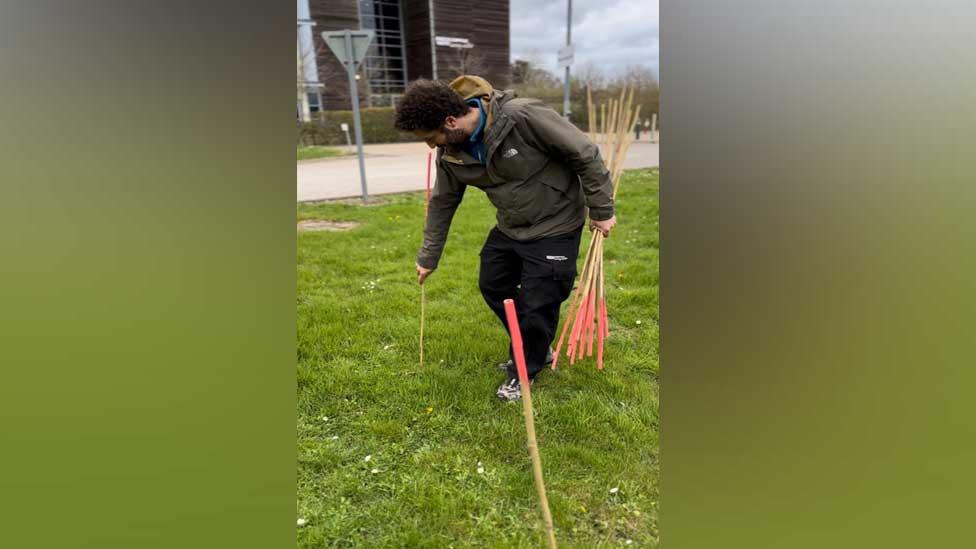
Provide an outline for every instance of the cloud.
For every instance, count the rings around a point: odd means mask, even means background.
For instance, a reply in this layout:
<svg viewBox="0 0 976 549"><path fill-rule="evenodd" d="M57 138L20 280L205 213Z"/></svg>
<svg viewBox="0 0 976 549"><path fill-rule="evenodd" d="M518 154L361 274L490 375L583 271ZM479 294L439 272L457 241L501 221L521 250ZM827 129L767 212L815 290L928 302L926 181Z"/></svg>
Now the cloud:
<svg viewBox="0 0 976 549"><path fill-rule="evenodd" d="M575 48L575 66L591 62L603 68L609 76L617 74L630 65L648 66L655 74L659 74L659 8L656 0L575 0L573 4L572 42ZM555 74L562 75L562 70L557 67L557 51L565 45L567 0L510 0L511 39L511 59L532 59Z"/></svg>

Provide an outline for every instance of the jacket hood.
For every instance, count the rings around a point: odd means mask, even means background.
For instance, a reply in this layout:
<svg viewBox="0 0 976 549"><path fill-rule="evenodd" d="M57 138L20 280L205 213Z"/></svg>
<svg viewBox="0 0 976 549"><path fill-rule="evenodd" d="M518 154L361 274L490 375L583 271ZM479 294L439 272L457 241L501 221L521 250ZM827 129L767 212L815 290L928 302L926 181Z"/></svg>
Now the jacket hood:
<svg viewBox="0 0 976 549"><path fill-rule="evenodd" d="M453 80L450 84L451 88L466 100L477 98L487 100L492 94L493 88L489 82L482 77L471 75L462 75Z"/></svg>
<svg viewBox="0 0 976 549"><path fill-rule="evenodd" d="M516 96L515 92L497 90L484 78L474 75L463 75L454 79L449 86L465 100L477 98L481 101L487 113L487 118L485 128L486 132L492 125L501 106Z"/></svg>

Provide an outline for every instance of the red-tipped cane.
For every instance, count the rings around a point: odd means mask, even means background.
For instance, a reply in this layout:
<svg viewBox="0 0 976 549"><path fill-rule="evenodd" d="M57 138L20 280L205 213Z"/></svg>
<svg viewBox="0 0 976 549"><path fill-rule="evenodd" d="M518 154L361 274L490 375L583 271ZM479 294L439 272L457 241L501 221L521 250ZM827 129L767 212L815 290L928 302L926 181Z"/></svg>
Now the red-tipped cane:
<svg viewBox="0 0 976 549"><path fill-rule="evenodd" d="M582 326L581 321L582 317L585 316L584 311L589 301L588 290L584 290L581 300L576 311L570 332L570 337L567 352L569 356L571 365L575 363L576 358L579 345L580 334Z"/></svg>
<svg viewBox="0 0 976 549"><path fill-rule="evenodd" d="M596 297L596 292L591 292L590 300L586 314L586 356L591 358L593 350L593 342L595 326L594 323L595 301Z"/></svg>
<svg viewBox="0 0 976 549"><path fill-rule="evenodd" d="M535 435L532 405L529 380L525 363L522 340L514 301L507 298L504 302L507 322L511 336L513 354L520 381L524 417L527 436L527 443L532 463L535 482L542 510L550 548L556 549L556 543L552 518L549 507L543 480L541 461Z"/></svg>
<svg viewBox="0 0 976 549"><path fill-rule="evenodd" d="M553 361L551 367L554 371L556 369L560 354L566 334L570 324L569 320L572 315L572 312L576 306L583 290L583 283L578 283L576 288L572 302L569 307L567 317L563 324L563 328L553 355ZM589 246L584 264L587 265L593 252L593 246Z"/></svg>

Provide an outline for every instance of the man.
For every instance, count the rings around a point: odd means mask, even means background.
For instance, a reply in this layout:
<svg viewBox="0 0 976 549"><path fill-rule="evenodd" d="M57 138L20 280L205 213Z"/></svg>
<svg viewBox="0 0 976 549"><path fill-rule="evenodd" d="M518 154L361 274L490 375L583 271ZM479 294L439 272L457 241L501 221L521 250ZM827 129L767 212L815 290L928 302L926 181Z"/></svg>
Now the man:
<svg viewBox="0 0 976 549"><path fill-rule="evenodd" d="M481 251L479 286L485 301L508 330L503 301L511 297L516 303L529 377L533 379L552 359L551 349L561 304L572 292L580 241L588 206L591 228L608 236L615 223L611 179L595 145L574 126L538 100L516 98L514 92L494 90L488 82L477 76L460 76L449 85L429 80L416 80L407 89L397 108L395 127L412 132L433 148L438 147L436 183L430 199L424 241L415 262L420 285L437 267L453 217L468 185L482 189L497 209L497 225L491 230ZM511 359L503 365L508 376L495 393L502 400L518 400L521 396L516 367Z"/></svg>

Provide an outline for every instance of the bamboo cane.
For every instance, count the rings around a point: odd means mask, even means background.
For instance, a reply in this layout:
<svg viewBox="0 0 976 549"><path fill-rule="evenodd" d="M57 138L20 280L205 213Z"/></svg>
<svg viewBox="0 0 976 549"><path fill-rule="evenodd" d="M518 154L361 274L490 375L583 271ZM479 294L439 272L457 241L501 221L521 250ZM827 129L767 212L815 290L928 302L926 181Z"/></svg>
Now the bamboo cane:
<svg viewBox="0 0 976 549"><path fill-rule="evenodd" d="M612 101L611 106L614 112L613 119L614 120L613 127L613 132L611 135L611 151L615 151L619 146L618 132L621 118L623 103L626 91L626 88L622 88L619 100ZM611 173L614 171L611 168Z"/></svg>
<svg viewBox="0 0 976 549"><path fill-rule="evenodd" d="M600 133L598 146L601 148L601 154L604 159L606 158L605 138L606 132L606 103L601 104L600 127Z"/></svg>
<svg viewBox="0 0 976 549"><path fill-rule="evenodd" d="M603 290L601 283L603 276L604 263L603 260L603 255L606 238L601 235L600 248L600 252L597 261L597 276L594 285L595 291L594 312L594 329L597 333L597 338L602 337L602 325L600 322L600 305Z"/></svg>
<svg viewBox="0 0 976 549"><path fill-rule="evenodd" d="M601 255L600 260L599 276L597 284L597 305L598 309L597 316L597 370L603 370L603 359L605 332L605 303L603 293L603 261Z"/></svg>
<svg viewBox="0 0 976 549"><path fill-rule="evenodd" d="M585 342L589 328L588 322L590 305L592 300L593 287L592 283L595 276L595 268L596 264L594 260L599 251L597 240L596 232L593 232L591 241L594 252L590 262L590 267L587 281L586 282L585 298L582 305L581 315L582 313L580 328L578 332L577 338L574 342L574 349L576 349L579 358L583 357L585 350Z"/></svg>
<svg viewBox="0 0 976 549"><path fill-rule="evenodd" d="M587 85L587 111L588 135L591 142L593 142L595 137L594 130L594 122L595 114L593 109L591 89Z"/></svg>
<svg viewBox="0 0 976 549"><path fill-rule="evenodd" d="M577 352L578 359L581 359L587 356L592 356L590 341L593 333L593 309L595 293L595 289L593 283L596 279L595 269L598 262L594 262L594 273L591 278L588 296L583 313L583 326L580 331Z"/></svg>
<svg viewBox="0 0 976 549"><path fill-rule="evenodd" d="M573 323L570 332L569 346L567 351L571 365L575 363L580 335L580 331L582 328L581 319L585 319L585 314L584 312L589 300L590 282L590 273L592 269L592 260L586 267L581 284L583 291L578 307L573 317Z"/></svg>
<svg viewBox="0 0 976 549"><path fill-rule="evenodd" d="M629 120L630 115L633 102L633 98L635 89L632 85L631 87L627 88L627 98L625 106L622 110L622 117L621 119L626 121ZM628 127L623 127L622 129L626 130ZM623 143L623 140L620 141Z"/></svg>
<svg viewBox="0 0 976 549"><path fill-rule="evenodd" d="M606 140L606 150L608 154L606 158L609 162L608 169L612 174L614 167L612 157L612 152L615 148L616 124L617 110L615 100L611 100L608 116L610 117L605 138Z"/></svg>
<svg viewBox="0 0 976 549"><path fill-rule="evenodd" d="M621 100L618 107L619 111L617 115L617 123L615 127L616 132L615 136L614 161L613 168L610 173L616 174L621 171L622 158L618 157L620 152L624 147L622 146L629 135L625 134L629 120L630 110L630 102L632 101L633 89L632 87L629 94L627 88L621 89ZM624 100L625 95L629 95L626 100Z"/></svg>
<svg viewBox="0 0 976 549"><path fill-rule="evenodd" d="M627 114L627 121L620 131L621 140L614 156L613 193L615 199L623 171L623 163L632 141L629 137L632 133L633 128L639 118L641 105L637 105L631 114L630 110L633 94L633 89L631 89L625 110ZM600 266L598 270L599 275L597 292L599 299L598 325L600 325L601 338L609 337L609 325L606 310L606 303L603 270L603 256L602 251L597 256ZM597 365L598 369L603 369L603 359L602 340L598 340L598 350Z"/></svg>
<svg viewBox="0 0 976 549"><path fill-rule="evenodd" d="M602 233L594 233L594 238L591 242L595 247L596 253L587 261L594 262L590 270L593 274L588 282L584 301L586 306L577 310L577 316L582 314L585 328L571 334L572 351L570 360L572 364L577 354L582 355L582 348L585 339L587 357L592 355L593 338L597 329L601 332L598 337L602 340L605 329L601 320L603 315L596 310L598 302L602 309L603 299L597 300L599 289L598 281L602 273ZM611 114L610 123L606 135L608 146L604 157L609 159L612 184L615 184L621 171L623 159L620 154L621 145L625 143L628 136L624 134L630 120L630 106L633 96L633 88L621 90L620 100L611 100L610 110ZM598 362L602 364L601 345L598 340ZM576 317L574 324L578 322Z"/></svg>
<svg viewBox="0 0 976 549"><path fill-rule="evenodd" d="M633 88L629 89L626 105L622 111L621 121L622 120L620 131L621 130L620 148L624 148L624 143L630 141L629 137L634 134L631 131L628 135L627 131L630 127L628 123L632 113Z"/></svg>
<svg viewBox="0 0 976 549"><path fill-rule="evenodd" d="M544 484L541 460L535 433L531 392L524 356L522 340L514 302L512 299L504 299L504 306L512 341L513 355L519 377L522 397L523 413L527 437L527 445L532 463L534 479L546 529L549 547L553 549L557 548L554 532L554 527Z"/></svg>
<svg viewBox="0 0 976 549"><path fill-rule="evenodd" d="M638 105L631 120L630 127L629 131L632 131L634 125L638 119L641 107L642 106ZM614 181L613 197L615 198L619 187L619 183L622 173L622 168L617 175ZM633 141L627 140L625 144L622 148L622 154L624 157L629 149L630 143Z"/></svg>
<svg viewBox="0 0 976 549"><path fill-rule="evenodd" d="M629 136L626 132L628 128L628 124L631 120L629 111L625 113L622 108L617 114L614 127L614 146L612 149L609 171L614 182L618 179L621 172L623 159L620 155L628 141Z"/></svg>
<svg viewBox="0 0 976 549"><path fill-rule="evenodd" d="M598 279L598 272L600 261L594 262L595 271L593 278L593 283L591 283L590 300L588 304L585 321L586 327L586 357L592 357L593 348L594 326L594 316L596 292L596 285L595 283ZM595 235L597 239L596 249L598 258L602 253L602 237Z"/></svg>
<svg viewBox="0 0 976 549"><path fill-rule="evenodd" d="M598 370L603 368L604 341L609 335L609 325L606 306L604 263L603 255L605 238L600 232L594 231L588 247L583 269L558 341L554 358L554 367L565 341L567 346L566 352L572 365L578 359L592 356L595 338ZM614 198L617 193L622 176L626 155L633 141L632 136L633 129L639 117L640 105L633 106L635 90L632 86L621 89L619 98L614 98L600 106L598 143L609 172ZM592 92L588 91L588 117L597 118L596 109L592 104ZM593 120L591 129L598 124Z"/></svg>
<svg viewBox="0 0 976 549"><path fill-rule="evenodd" d="M581 294L582 284L577 284L577 285L572 302L568 311L566 321L564 322L562 331L555 350L551 367L554 371L556 368L559 356L568 328L570 324L570 320L573 309L576 305ZM589 264L593 249L592 247L589 247L584 262L584 267Z"/></svg>
<svg viewBox="0 0 976 549"><path fill-rule="evenodd" d="M423 341L424 337L425 303L425 289L422 283L421 285L421 304L420 327L419 350L419 359L420 367L423 367L424 361L424 345Z"/></svg>
<svg viewBox="0 0 976 549"><path fill-rule="evenodd" d="M588 292L589 290L588 285L584 288L584 292L581 298L578 307L573 315L572 327L570 331L570 337L567 352L570 361L570 365L574 364L576 359L576 352L578 344L579 332L581 328L580 318L585 316L583 311L588 301Z"/></svg>
<svg viewBox="0 0 976 549"><path fill-rule="evenodd" d="M629 89L633 89L625 86L621 90L621 95L618 103L618 107L622 115L624 111L623 106L625 97Z"/></svg>
<svg viewBox="0 0 976 549"><path fill-rule="evenodd" d="M609 335L608 320L606 312L606 307L605 284L603 270L602 266L601 267L599 283L600 299L600 314L603 325L603 338L606 339ZM600 260L602 265L603 259L601 256Z"/></svg>
<svg viewBox="0 0 976 549"><path fill-rule="evenodd" d="M622 144L614 150L614 158L613 183L615 188L619 184L619 180L622 172L622 166L625 152L627 147ZM625 124L621 124L621 129L626 128ZM625 135L624 139L626 139Z"/></svg>
<svg viewBox="0 0 976 549"><path fill-rule="evenodd" d="M618 111L617 115L615 128L616 132L614 138L615 150L619 150L627 136L623 132L625 125L626 118L629 114L630 110L630 102L632 101L633 89L624 87L621 91L621 96L617 106ZM619 171L620 162L616 162L614 167ZM627 96L626 101L623 99Z"/></svg>
<svg viewBox="0 0 976 549"><path fill-rule="evenodd" d="M425 286L421 283L421 303L420 326L419 349L419 359L420 367L423 367L424 361L424 334L425 312ZM425 224L427 219L431 190L431 172L432 152L428 152L425 204Z"/></svg>

